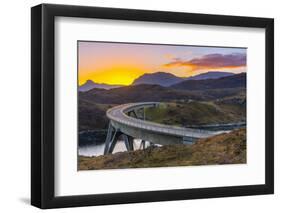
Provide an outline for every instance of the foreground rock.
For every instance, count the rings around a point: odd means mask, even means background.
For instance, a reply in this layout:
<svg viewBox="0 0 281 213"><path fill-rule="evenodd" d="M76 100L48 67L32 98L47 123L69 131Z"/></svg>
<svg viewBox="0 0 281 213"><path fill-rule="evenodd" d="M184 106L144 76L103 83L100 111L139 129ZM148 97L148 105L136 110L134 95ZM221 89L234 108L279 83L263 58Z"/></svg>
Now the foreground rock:
<svg viewBox="0 0 281 213"><path fill-rule="evenodd" d="M79 163L78 161L79 170L115 169L128 168L138 168L157 167L180 166L203 165L235 164L239 164L246 163L246 128L241 128L243 129L236 130L229 133L223 134L208 138L199 140L194 145L169 145L161 147L152 148L148 148L144 150L140 150L128 152L122 152L104 156L90 157L79 156Z"/></svg>

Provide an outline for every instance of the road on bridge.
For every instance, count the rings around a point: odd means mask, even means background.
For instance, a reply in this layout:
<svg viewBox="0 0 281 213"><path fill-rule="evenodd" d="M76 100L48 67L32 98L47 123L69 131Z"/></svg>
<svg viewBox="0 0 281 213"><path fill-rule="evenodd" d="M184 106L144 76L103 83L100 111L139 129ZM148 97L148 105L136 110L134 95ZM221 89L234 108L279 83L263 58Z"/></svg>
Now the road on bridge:
<svg viewBox="0 0 281 213"><path fill-rule="evenodd" d="M132 150L133 145L132 144L133 139L141 139L145 144L145 140L155 144L159 144L163 145L172 144L193 143L196 139L205 138L219 134L225 131L212 131L174 126L161 124L149 121L142 119L136 117L128 116L132 111L136 115L136 110L143 109L149 107L156 107L161 103L157 102L140 102L138 103L130 103L116 106L107 110L106 114L110 121L105 146L104 154L112 153L114 147L119 137L122 136L125 142L125 144L128 150Z"/></svg>
<svg viewBox="0 0 281 213"><path fill-rule="evenodd" d="M179 127L175 126L161 124L149 121L138 119L127 115L127 113L133 110L134 110L146 107L151 107L155 106L155 107L161 103L157 102L141 102L139 103L131 103L120 105L117 106L112 108L107 111L107 117L111 120L121 124L126 125L130 127L133 127L159 133L184 137L204 138L208 137L221 133L221 132L208 131L199 129Z"/></svg>

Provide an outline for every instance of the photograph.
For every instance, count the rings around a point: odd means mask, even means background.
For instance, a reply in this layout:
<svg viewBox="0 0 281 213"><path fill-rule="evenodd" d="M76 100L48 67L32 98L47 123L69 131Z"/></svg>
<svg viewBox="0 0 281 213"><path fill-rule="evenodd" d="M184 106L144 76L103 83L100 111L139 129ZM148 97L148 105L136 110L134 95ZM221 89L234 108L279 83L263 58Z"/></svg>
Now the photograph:
<svg viewBox="0 0 281 213"><path fill-rule="evenodd" d="M77 59L78 125L77 166L78 171L87 170L141 168L191 166L242 164L247 164L246 117L246 97L247 47L210 46L167 44L88 41L79 40L77 44Z"/></svg>
<svg viewBox="0 0 281 213"><path fill-rule="evenodd" d="M38 4L31 7L31 61L30 80L31 131L30 170L30 201L31 205L43 209L155 202L172 201L245 196L274 194L274 127L275 120L274 103L274 18L264 17L253 9L243 13L229 11L222 15L212 7L213 3L202 5L202 13L192 9L178 10L172 7L151 7L151 1L148 8L137 8L89 5ZM246 207L250 212L257 202L248 200ZM272 10L263 10L270 17ZM220 209L224 210L230 205L226 204ZM234 208L235 213L242 210Z"/></svg>

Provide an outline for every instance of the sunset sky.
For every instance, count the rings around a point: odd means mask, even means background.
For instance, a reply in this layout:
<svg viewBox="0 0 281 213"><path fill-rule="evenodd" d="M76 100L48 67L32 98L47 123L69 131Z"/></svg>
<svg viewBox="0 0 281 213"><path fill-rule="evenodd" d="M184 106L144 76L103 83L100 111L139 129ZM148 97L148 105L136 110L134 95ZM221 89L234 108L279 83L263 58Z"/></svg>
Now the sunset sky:
<svg viewBox="0 0 281 213"><path fill-rule="evenodd" d="M78 41L78 62L79 86L89 80L99 83L129 85L137 78L145 73L164 72L170 73L180 77L187 77L210 71L226 71L235 73L246 72L246 48L221 48L215 47L193 46L159 45L137 44L121 43L99 42L90 42Z"/></svg>

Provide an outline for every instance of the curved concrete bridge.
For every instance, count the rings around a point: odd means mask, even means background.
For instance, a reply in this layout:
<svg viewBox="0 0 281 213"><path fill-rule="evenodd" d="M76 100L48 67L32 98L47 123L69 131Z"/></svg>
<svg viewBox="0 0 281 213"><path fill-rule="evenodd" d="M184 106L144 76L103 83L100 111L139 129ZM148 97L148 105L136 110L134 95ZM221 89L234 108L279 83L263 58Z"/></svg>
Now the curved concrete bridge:
<svg viewBox="0 0 281 213"><path fill-rule="evenodd" d="M157 102L142 102L138 103L130 103L116 106L106 111L106 115L110 120L106 139L105 146L104 154L112 153L117 141L120 137L124 140L127 150L133 150L133 139L141 139L143 148L145 148L145 141L155 144L167 145L168 144L174 144L191 143L195 140L200 138L204 138L209 137L220 133L222 132L215 132L204 130L189 128L178 127L169 125L165 125L145 120L145 108L152 107L156 107L161 103Z"/></svg>

